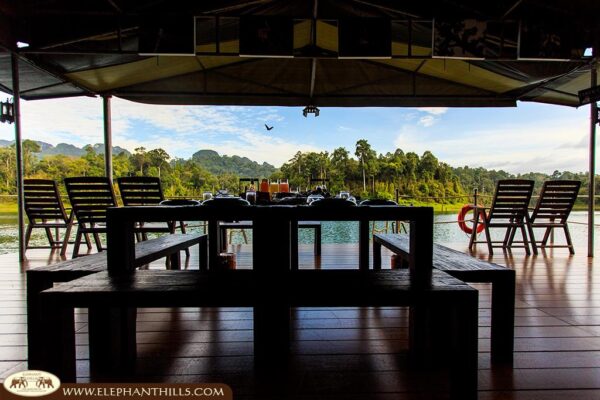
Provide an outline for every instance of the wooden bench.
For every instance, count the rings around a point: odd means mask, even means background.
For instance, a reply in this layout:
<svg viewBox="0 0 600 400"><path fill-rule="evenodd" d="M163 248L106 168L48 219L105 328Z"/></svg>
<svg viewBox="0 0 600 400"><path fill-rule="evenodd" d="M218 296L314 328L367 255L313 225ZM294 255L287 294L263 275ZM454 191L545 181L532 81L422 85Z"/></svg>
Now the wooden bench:
<svg viewBox="0 0 600 400"><path fill-rule="evenodd" d="M433 249L433 268L443 271L464 282L481 283L492 283L491 340L491 358L493 362L502 363L513 363L514 337L515 279L515 271L499 265L477 259L466 254L435 243ZM384 246L401 257L404 262L408 262L410 258L410 250L409 239L408 235L390 234L374 234L373 239L373 269L381 269L381 246Z"/></svg>
<svg viewBox="0 0 600 400"><path fill-rule="evenodd" d="M477 395L477 320L478 292L462 282L441 271L434 271L430 288L415 287L410 281L409 271L310 270L271 274L250 270L226 271L149 271L139 270L129 274L112 276L104 271L56 286L41 293L46 319L44 329L48 345L44 370L54 373L67 383L75 380L75 351L73 311L75 307L89 308L90 317L90 368L93 374L110 372L124 378L123 366L132 368L136 362L135 323L130 324L131 318L113 318L114 326L93 326L93 314L110 312L112 316L131 313L132 309L123 309L124 303L130 307L254 307L254 357L256 370L285 371L289 354L273 352L273 348L290 349L290 323L279 325L269 318L267 307L282 309L300 306L338 307L357 306L410 306L410 350L414 361L430 361L437 369L440 359L430 357L443 353L443 361L450 369L450 392L455 399L475 399ZM448 315L455 319L448 322Z"/></svg>
<svg viewBox="0 0 600 400"><path fill-rule="evenodd" d="M43 328L40 323L40 306L39 293L52 287L54 283L71 281L88 275L107 270L107 252L101 252L68 260L43 267L27 270L27 307L29 368L34 370L39 362L40 346L43 346L44 338ZM185 250L194 245L199 244L200 261L199 268L203 270L207 270L207 236L199 234L170 234L146 241L140 242L135 245L136 258L135 267L137 268L164 257L170 257L170 269L180 269L180 262L179 251Z"/></svg>

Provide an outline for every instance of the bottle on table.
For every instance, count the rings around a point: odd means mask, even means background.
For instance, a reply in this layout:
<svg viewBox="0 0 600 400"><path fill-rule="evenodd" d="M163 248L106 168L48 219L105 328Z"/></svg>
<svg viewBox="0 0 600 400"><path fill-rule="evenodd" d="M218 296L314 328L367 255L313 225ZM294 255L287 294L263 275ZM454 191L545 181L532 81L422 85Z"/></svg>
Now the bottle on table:
<svg viewBox="0 0 600 400"><path fill-rule="evenodd" d="M279 191L283 193L289 193L290 189L289 188L289 184L287 179L281 179L279 185Z"/></svg>
<svg viewBox="0 0 600 400"><path fill-rule="evenodd" d="M260 185L259 191L262 192L269 192L269 181L266 179L262 179Z"/></svg>
<svg viewBox="0 0 600 400"><path fill-rule="evenodd" d="M276 181L271 181L269 187L269 191L272 195L275 193L279 192L279 183L276 179Z"/></svg>

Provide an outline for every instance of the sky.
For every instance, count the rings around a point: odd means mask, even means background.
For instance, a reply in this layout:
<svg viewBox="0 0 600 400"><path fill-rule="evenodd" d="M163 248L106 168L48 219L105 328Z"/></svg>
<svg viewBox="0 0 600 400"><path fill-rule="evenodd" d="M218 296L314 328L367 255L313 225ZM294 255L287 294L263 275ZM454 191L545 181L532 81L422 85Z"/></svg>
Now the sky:
<svg viewBox="0 0 600 400"><path fill-rule="evenodd" d="M244 156L259 162L267 162L279 167L298 151L330 151L342 145L353 154L357 139L367 139L377 153L393 152L396 148L420 154L429 149L439 160L456 167L464 166L500 169L513 173L562 171L583 172L588 167L589 107L574 108L521 102L516 108L321 108L319 117L302 117L302 107L250 107L149 105L112 98L113 145L123 147L131 151L141 146L147 149L164 148L172 157L187 158L200 149L212 149L220 154ZM80 146L103 142L102 102L100 98L83 97L52 100L22 101L22 138L42 141L55 145L62 142ZM0 124L0 139L14 140L14 125ZM264 124L274 127L268 132Z"/></svg>

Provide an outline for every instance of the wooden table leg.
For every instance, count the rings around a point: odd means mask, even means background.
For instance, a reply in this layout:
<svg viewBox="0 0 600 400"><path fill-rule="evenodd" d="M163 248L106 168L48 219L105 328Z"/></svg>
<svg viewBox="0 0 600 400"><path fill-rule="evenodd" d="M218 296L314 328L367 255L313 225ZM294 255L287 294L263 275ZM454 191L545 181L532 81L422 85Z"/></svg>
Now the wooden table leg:
<svg viewBox="0 0 600 400"><path fill-rule="evenodd" d="M369 270L369 220L360 220L359 223L359 270L364 271Z"/></svg>
<svg viewBox="0 0 600 400"><path fill-rule="evenodd" d="M289 354L290 338L290 308L287 291L289 274L291 267L290 259L291 249L294 245L291 241L291 229L293 224L288 220L271 220L264 218L253 221L253 267L257 281L256 304L254 308L254 353L255 369L266 371L281 370L285 368Z"/></svg>
<svg viewBox="0 0 600 400"><path fill-rule="evenodd" d="M291 242L290 251L290 266L291 270L298 270L299 264L298 237L299 235L298 228L299 230L298 221L290 221L290 244Z"/></svg>
<svg viewBox="0 0 600 400"><path fill-rule="evenodd" d="M208 220L208 249L209 265L209 269L213 270L217 268L218 263L218 259L220 252L220 237L219 230L218 221L212 220Z"/></svg>
<svg viewBox="0 0 600 400"><path fill-rule="evenodd" d="M199 249L199 270L204 271L208 270L208 239L207 235L205 235L200 237L199 244L198 243Z"/></svg>
<svg viewBox="0 0 600 400"><path fill-rule="evenodd" d="M381 270L381 266L382 262L381 257L381 243L379 243L374 237L373 242L373 269L376 270Z"/></svg>
<svg viewBox="0 0 600 400"><path fill-rule="evenodd" d="M320 224L319 226L315 227L314 232L314 252L315 256L319 256L321 255L322 241L322 229Z"/></svg>

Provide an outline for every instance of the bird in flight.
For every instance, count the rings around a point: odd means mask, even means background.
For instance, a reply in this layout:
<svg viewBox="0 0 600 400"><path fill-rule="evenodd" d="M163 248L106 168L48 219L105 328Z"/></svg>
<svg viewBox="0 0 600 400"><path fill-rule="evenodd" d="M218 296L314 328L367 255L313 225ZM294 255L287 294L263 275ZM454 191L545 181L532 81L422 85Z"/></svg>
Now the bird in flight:
<svg viewBox="0 0 600 400"><path fill-rule="evenodd" d="M266 124L265 123L265 128L269 131L273 129L273 126L269 126Z"/></svg>

